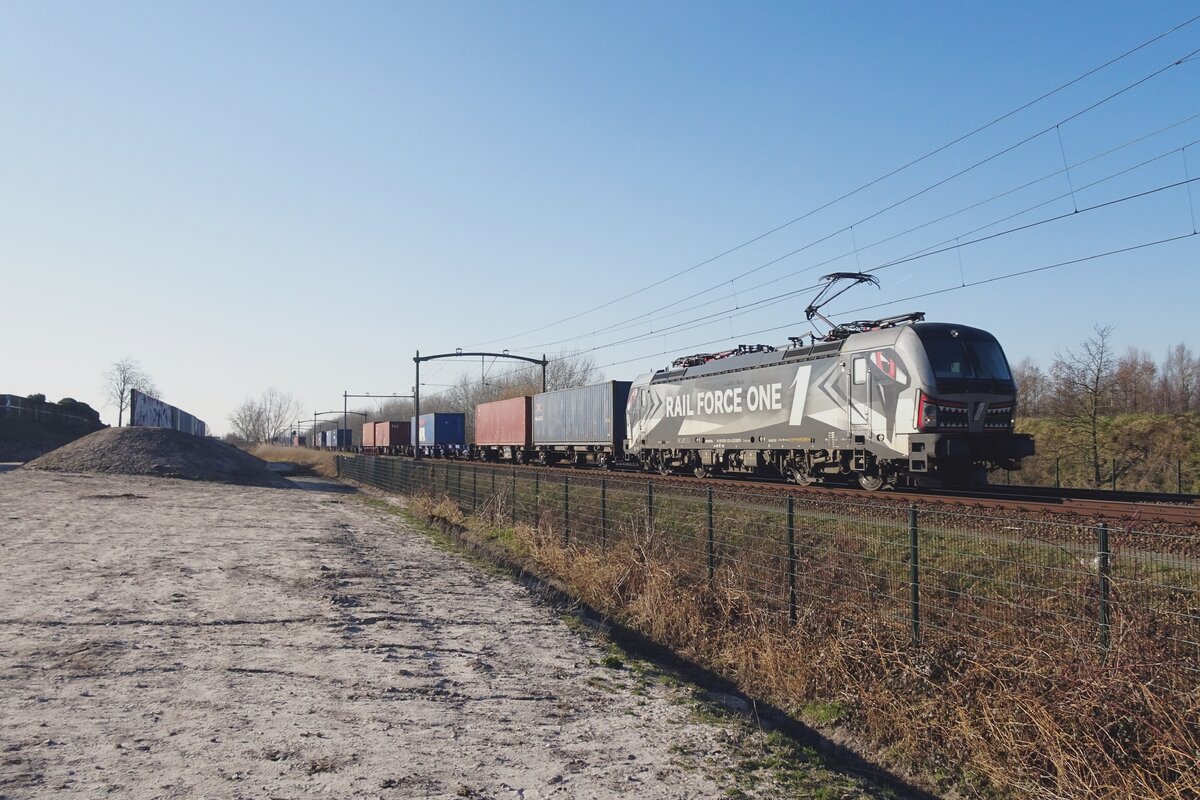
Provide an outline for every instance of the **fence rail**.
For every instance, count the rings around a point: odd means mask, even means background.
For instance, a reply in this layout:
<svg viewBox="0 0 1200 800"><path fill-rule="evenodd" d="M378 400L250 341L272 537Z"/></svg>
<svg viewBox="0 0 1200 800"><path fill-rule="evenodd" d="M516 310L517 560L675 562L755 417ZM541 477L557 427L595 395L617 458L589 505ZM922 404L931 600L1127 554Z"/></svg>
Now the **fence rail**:
<svg viewBox="0 0 1200 800"><path fill-rule="evenodd" d="M743 596L751 609L783 626L868 626L924 648L1017 648L1034 656L1103 665L1119 659L1126 668L1145 668L1161 690L1192 692L1200 672L1200 542L1190 536L994 516L750 492L738 486L677 488L605 473L564 471L559 475L500 466L362 456L338 456L338 475L392 492L444 494L466 514L481 513L497 524L530 526L573 551L668 561L681 583L720 585L728 596Z"/></svg>

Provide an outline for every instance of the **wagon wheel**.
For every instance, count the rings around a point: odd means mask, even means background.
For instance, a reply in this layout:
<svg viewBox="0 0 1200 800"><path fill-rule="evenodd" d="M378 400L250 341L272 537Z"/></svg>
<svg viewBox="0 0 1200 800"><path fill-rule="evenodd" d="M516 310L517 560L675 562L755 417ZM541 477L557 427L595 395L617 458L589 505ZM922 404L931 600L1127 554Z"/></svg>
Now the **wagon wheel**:
<svg viewBox="0 0 1200 800"><path fill-rule="evenodd" d="M549 466L549 457L547 452L543 450L539 452L538 457L538 461L539 465L544 466Z"/></svg>
<svg viewBox="0 0 1200 800"><path fill-rule="evenodd" d="M884 487L885 483L883 477L878 474L872 473L867 473L859 472L857 475L858 484L866 491L876 491Z"/></svg>
<svg viewBox="0 0 1200 800"><path fill-rule="evenodd" d="M710 473L709 469L705 465L699 464L693 467L693 474L698 478L704 478L709 477Z"/></svg>
<svg viewBox="0 0 1200 800"><path fill-rule="evenodd" d="M808 486L813 484L816 479L808 469L796 467L790 470L789 477L791 481L800 486Z"/></svg>
<svg viewBox="0 0 1200 800"><path fill-rule="evenodd" d="M610 470L612 465L610 454L602 453L597 456L597 465L599 469Z"/></svg>

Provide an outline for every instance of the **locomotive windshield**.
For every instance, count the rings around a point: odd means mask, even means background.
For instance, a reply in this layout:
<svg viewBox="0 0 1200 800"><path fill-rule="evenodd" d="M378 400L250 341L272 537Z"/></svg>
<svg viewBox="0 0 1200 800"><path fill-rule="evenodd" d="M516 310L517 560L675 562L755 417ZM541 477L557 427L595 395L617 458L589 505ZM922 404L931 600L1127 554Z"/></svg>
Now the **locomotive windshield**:
<svg viewBox="0 0 1200 800"><path fill-rule="evenodd" d="M999 344L992 337L964 331L956 336L952 330L939 331L922 331L920 335L939 387L942 391L1012 391L1013 382L1006 358Z"/></svg>

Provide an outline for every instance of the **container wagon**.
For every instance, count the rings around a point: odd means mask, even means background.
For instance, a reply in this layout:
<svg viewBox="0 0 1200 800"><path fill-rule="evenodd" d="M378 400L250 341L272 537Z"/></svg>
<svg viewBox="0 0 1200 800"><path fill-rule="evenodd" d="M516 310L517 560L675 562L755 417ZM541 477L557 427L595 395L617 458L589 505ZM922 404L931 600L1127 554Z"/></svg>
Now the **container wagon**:
<svg viewBox="0 0 1200 800"><path fill-rule="evenodd" d="M361 446L362 453L371 454L375 453L375 422L371 421L362 423Z"/></svg>
<svg viewBox="0 0 1200 800"><path fill-rule="evenodd" d="M419 450L424 455L440 457L459 457L466 454L465 413L431 413L411 418L411 429L410 450Z"/></svg>
<svg viewBox="0 0 1200 800"><path fill-rule="evenodd" d="M395 455L401 454L410 445L410 423L406 421L378 421L372 422L375 452L382 454Z"/></svg>
<svg viewBox="0 0 1200 800"><path fill-rule="evenodd" d="M539 463L546 465L562 462L580 465L593 463L604 468L624 458L624 442L626 431L626 407L631 381L608 381L600 384L539 394L532 397L532 449Z"/></svg>
<svg viewBox="0 0 1200 800"><path fill-rule="evenodd" d="M532 397L524 396L482 404L476 406L475 429L475 443L471 453L472 458L487 461L497 461L501 460L522 463L527 459L532 449Z"/></svg>

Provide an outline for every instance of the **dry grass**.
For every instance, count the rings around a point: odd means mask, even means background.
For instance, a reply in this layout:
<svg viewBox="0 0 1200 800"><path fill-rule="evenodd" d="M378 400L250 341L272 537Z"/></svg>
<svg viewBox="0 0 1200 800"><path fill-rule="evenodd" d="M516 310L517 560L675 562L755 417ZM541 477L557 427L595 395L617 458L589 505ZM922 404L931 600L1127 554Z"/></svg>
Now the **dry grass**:
<svg viewBox="0 0 1200 800"><path fill-rule="evenodd" d="M880 759L917 770L934 789L953 789L976 798L1157 798L1175 800L1200 797L1200 697L1194 673L1164 652L1153 620L1129 616L1113 629L1114 653L1130 654L1103 663L1092 640L1068 630L1048 639L1036 624L994 628L972 635L946 630L929 631L918 648L911 645L903 615L866 600L862 588L829 583L823 599L800 604L797 624L788 624L786 610L763 602L760 567L748 559L727 558L709 581L697 558L668 533L665 519L650 527L644 517L626 517L603 546L575 537L568 542L547 514L536 524L508 525L507 497L489 498L474 515L466 516L445 496L427 497L416 505L420 512L467 526L475 535L500 543L533 568L569 586L581 599L687 656L730 677L751 694L768 699L819 727L833 725L870 745ZM855 555L862 539L857 534L837 543L843 555ZM967 594L957 610L966 618L982 611ZM1040 600L1032 595L1009 598L1033 610ZM830 573L846 574L848 562L824 566Z"/></svg>
<svg viewBox="0 0 1200 800"><path fill-rule="evenodd" d="M251 454L266 461L295 463L308 468L313 472L324 477L336 477L337 473L335 458L337 454L331 451L321 451L300 447L287 447L275 445L262 444L254 447Z"/></svg>

